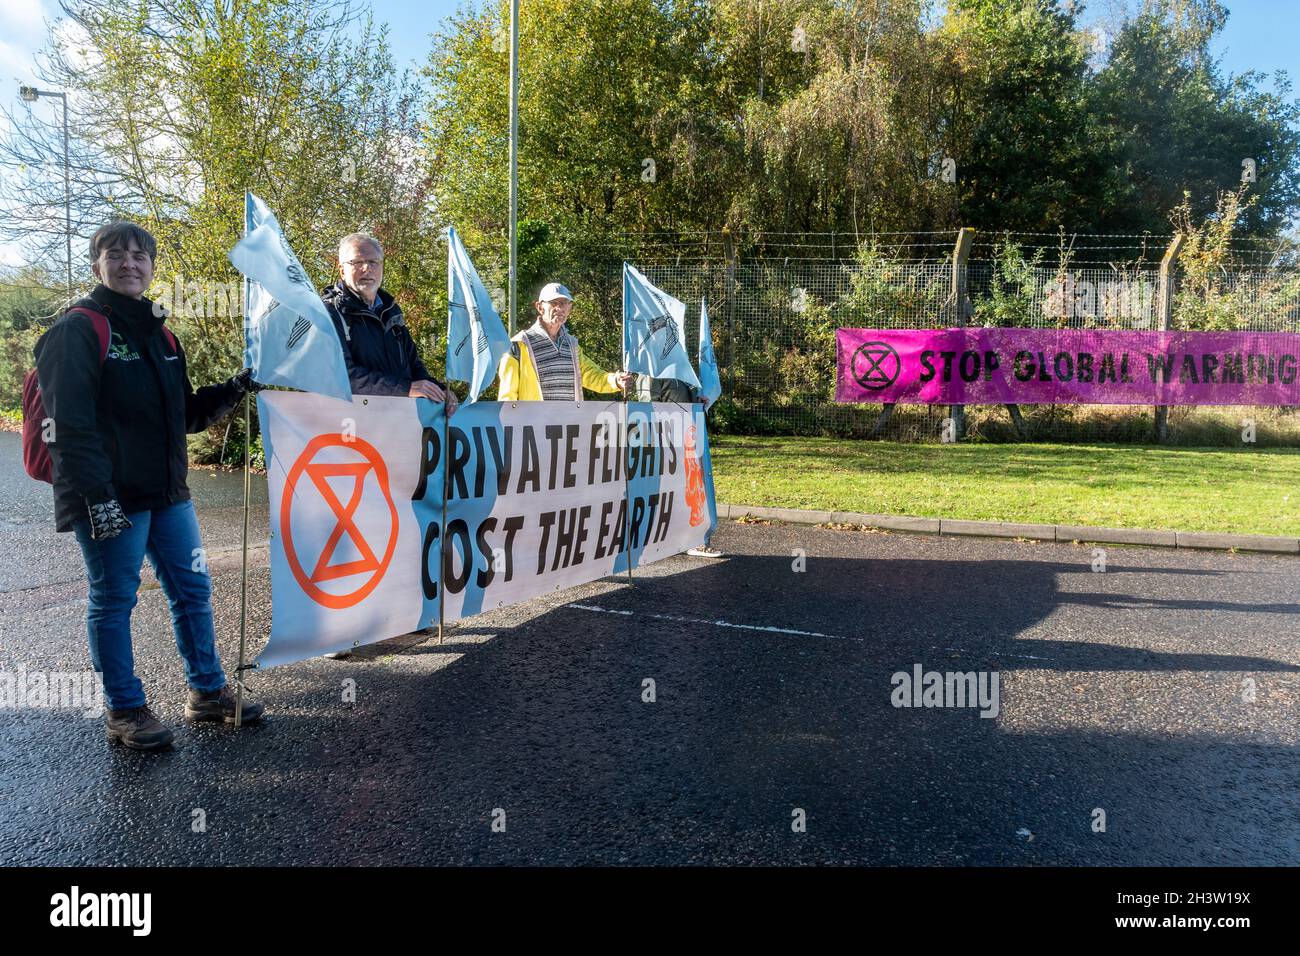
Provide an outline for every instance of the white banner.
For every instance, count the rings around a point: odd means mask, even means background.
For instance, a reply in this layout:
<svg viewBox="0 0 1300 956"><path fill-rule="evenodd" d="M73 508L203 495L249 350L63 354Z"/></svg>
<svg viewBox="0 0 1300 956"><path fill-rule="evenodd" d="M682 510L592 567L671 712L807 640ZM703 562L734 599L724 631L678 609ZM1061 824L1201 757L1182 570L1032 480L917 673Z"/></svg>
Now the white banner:
<svg viewBox="0 0 1300 956"><path fill-rule="evenodd" d="M701 406L590 402L481 402L462 407L447 423L441 404L406 398L357 397L350 403L313 395L263 391L259 398L270 490L272 598L272 638L257 663L264 667L367 644L437 624L440 600L446 600L446 623L637 567L702 544L716 522L706 431ZM448 496L443 520L444 467Z"/></svg>

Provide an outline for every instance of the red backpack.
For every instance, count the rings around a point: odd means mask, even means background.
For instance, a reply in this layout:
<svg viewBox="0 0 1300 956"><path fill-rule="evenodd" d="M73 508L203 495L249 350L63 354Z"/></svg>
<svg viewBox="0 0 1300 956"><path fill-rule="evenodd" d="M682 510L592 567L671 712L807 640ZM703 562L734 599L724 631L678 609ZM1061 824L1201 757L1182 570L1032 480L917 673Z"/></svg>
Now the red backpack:
<svg viewBox="0 0 1300 956"><path fill-rule="evenodd" d="M36 371L34 367L25 374L22 387L22 440L24 468L33 479L52 484L52 461L47 444L42 437L47 417ZM75 307L65 314L79 313L90 319L98 340L101 368L110 348L111 330L107 315L84 307ZM164 326L163 333L173 354L177 354L177 343L171 331Z"/></svg>

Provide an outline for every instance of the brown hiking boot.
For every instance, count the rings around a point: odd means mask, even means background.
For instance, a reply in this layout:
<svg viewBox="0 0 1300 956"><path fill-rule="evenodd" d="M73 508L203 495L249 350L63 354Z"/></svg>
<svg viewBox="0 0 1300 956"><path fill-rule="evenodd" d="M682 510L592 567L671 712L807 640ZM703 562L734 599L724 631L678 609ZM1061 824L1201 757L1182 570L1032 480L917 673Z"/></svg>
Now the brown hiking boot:
<svg viewBox="0 0 1300 956"><path fill-rule="evenodd" d="M223 721L234 724L235 719L236 701L234 692L228 684L217 691L205 692L189 687L185 713L185 718L190 721ZM241 723L250 723L260 719L264 711L264 706L245 698L242 709Z"/></svg>
<svg viewBox="0 0 1300 956"><path fill-rule="evenodd" d="M135 750L156 750L168 747L173 741L173 732L160 722L146 705L122 710L107 710L106 737L110 743L120 743Z"/></svg>

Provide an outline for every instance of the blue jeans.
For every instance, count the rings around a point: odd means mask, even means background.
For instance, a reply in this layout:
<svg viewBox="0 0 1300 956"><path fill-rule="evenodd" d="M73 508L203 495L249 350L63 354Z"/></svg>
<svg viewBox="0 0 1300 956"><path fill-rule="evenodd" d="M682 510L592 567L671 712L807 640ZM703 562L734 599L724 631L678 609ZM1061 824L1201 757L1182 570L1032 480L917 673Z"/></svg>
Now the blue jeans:
<svg viewBox="0 0 1300 956"><path fill-rule="evenodd" d="M87 621L90 652L94 669L102 675L107 707L117 711L146 704L142 683L135 674L129 617L136 604L143 558L147 556L168 599L177 646L183 659L188 686L203 691L219 690L227 683L216 649L211 602L211 584L201 546L199 527L191 501L127 515L133 526L115 537L101 542L91 538L88 518L74 521L73 530L82 551L90 582Z"/></svg>

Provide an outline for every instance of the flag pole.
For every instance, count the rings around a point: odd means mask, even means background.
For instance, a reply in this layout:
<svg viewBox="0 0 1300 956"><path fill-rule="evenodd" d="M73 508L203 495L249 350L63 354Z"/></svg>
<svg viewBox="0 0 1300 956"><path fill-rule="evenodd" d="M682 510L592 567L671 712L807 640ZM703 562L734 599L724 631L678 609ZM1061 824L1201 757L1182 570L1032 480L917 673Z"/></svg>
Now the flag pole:
<svg viewBox="0 0 1300 956"><path fill-rule="evenodd" d="M438 645L442 646L444 635L445 613L445 601L446 595L445 586L447 562L448 558L447 551L448 536L446 530L447 503L449 484L449 469L447 465L448 456L449 418L447 411L446 397L444 397L444 420L442 458L444 474L440 531L440 562L438 570L439 580L439 606ZM450 392L450 377L444 376L444 385L448 393ZM447 328L450 335L450 321Z"/></svg>
<svg viewBox="0 0 1300 956"><path fill-rule="evenodd" d="M251 433L251 406L254 392L249 388L244 397L244 426L243 512L241 557L240 639L235 683L236 701L234 727L239 728L242 723L243 681L246 662L249 521L251 478L250 455ZM247 332L249 293L249 280L245 276L242 283L243 301L243 320L245 324L245 339L247 342ZM244 236L250 231L250 198L246 190L245 201Z"/></svg>
<svg viewBox="0 0 1300 956"><path fill-rule="evenodd" d="M631 506L630 493L630 480L628 470L627 454L630 445L624 444L618 449L622 459L621 466L624 472L625 500L625 510L626 516L624 538L624 552L627 558L627 577L630 585L633 579L630 534ZM629 437L628 405L627 400L627 390L624 386L623 393L623 400L620 404L622 411L622 435L625 443Z"/></svg>
<svg viewBox="0 0 1300 956"><path fill-rule="evenodd" d="M508 285L509 332L514 334L516 326L517 278L517 237L518 181L517 161L518 153L518 93L519 73L518 68L519 0L511 0L509 87L509 209L508 240L509 246Z"/></svg>
<svg viewBox="0 0 1300 956"><path fill-rule="evenodd" d="M623 446L621 450L622 460L621 464L624 472L626 519L625 524L624 549L627 560L627 573L628 583L631 584L633 579L630 526L631 517L630 478L627 466L627 454L630 444ZM626 372L629 364L628 342L626 333L627 311L627 284L626 263L624 267L622 325L623 358L622 371ZM628 389L626 383L622 389L623 426L622 430L624 442L629 441L630 423L627 409L628 401Z"/></svg>

